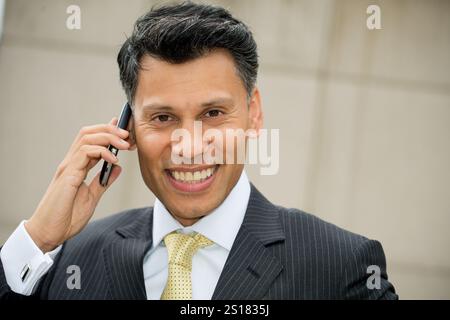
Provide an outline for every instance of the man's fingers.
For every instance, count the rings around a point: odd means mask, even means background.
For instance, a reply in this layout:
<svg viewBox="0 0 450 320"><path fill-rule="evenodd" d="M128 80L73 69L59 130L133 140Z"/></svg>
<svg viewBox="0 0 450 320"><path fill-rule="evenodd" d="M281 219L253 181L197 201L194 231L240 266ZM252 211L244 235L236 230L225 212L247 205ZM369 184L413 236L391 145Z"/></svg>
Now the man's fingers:
<svg viewBox="0 0 450 320"><path fill-rule="evenodd" d="M128 136L128 131L117 127L117 123L118 119L115 117L107 124L99 124L88 126L82 127L79 132L82 136L88 134L100 132L106 132L114 134L117 134L123 138L129 137Z"/></svg>
<svg viewBox="0 0 450 320"><path fill-rule="evenodd" d="M116 126L118 122L118 118L117 117L113 117L109 123L110 124L114 125L115 126Z"/></svg>
<svg viewBox="0 0 450 320"><path fill-rule="evenodd" d="M101 124L89 126L82 127L79 131L68 152L65 158L71 158L78 149L82 144L81 142L82 138L86 135L100 133L107 133L115 135L123 139L127 139L129 135L128 131L116 127L118 121L117 117L113 117L108 124Z"/></svg>
<svg viewBox="0 0 450 320"><path fill-rule="evenodd" d="M108 162L117 164L118 160L106 147L93 145L83 145L74 157L71 162L69 166L76 170L84 170L88 167L89 163L92 159L102 159Z"/></svg>
<svg viewBox="0 0 450 320"><path fill-rule="evenodd" d="M108 183L106 187L103 187L100 183L99 179L100 175L100 172L96 174L96 175L93 179L89 185L89 192L93 195L96 202L97 203L100 198L103 194L114 182L119 176L122 170L122 168L118 165L114 165L109 178Z"/></svg>
<svg viewBox="0 0 450 320"><path fill-rule="evenodd" d="M99 159L91 159L88 164L86 170L87 168L87 172L89 172L92 168L96 166L96 164L101 160Z"/></svg>
<svg viewBox="0 0 450 320"><path fill-rule="evenodd" d="M108 124L100 124L81 128L77 136L61 164L55 176L58 176L64 172L66 168L71 168L77 171L82 169L86 173L96 165L100 159L113 163L117 163L117 159L107 148L110 144L120 150L128 150L133 147L129 137L129 132L117 127L118 119L117 117L113 117Z"/></svg>
<svg viewBox="0 0 450 320"><path fill-rule="evenodd" d="M123 139L113 134L107 133L101 132L103 133L99 133L89 134L82 137L80 143L82 145L92 145L107 146L112 145L118 149L122 150L126 150L130 147L130 143Z"/></svg>

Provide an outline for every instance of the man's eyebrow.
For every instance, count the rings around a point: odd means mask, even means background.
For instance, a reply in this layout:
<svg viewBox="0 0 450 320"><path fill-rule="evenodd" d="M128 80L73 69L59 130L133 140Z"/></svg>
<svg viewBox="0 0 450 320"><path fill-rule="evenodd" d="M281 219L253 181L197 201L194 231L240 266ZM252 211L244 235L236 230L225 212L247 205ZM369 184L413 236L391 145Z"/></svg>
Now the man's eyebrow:
<svg viewBox="0 0 450 320"><path fill-rule="evenodd" d="M215 98L213 99L205 102L201 104L201 107L204 108L221 105L232 105L233 103L233 99L229 98ZM163 111L170 111L174 109L176 109L172 106L158 103L151 103L142 107L143 110L154 109L154 110Z"/></svg>
<svg viewBox="0 0 450 320"><path fill-rule="evenodd" d="M148 110L153 109L161 111L170 111L174 108L169 105L164 105L157 103L152 103L147 105L146 105L141 108L145 111Z"/></svg>

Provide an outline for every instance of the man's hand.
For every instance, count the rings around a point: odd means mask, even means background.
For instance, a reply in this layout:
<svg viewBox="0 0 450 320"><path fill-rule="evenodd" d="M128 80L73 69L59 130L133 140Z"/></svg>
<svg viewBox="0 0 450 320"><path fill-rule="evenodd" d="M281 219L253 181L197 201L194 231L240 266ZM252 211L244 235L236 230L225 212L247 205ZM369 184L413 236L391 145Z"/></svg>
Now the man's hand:
<svg viewBox="0 0 450 320"><path fill-rule="evenodd" d="M113 167L108 184L105 189L99 184L99 172L88 185L84 181L89 171L102 159L115 164L119 161L107 148L110 144L121 150L134 149L134 145L131 145L128 131L116 127L117 118L113 118L109 124L100 124L82 128L75 139L66 156L59 166L45 194L33 215L25 225L26 230L34 241L43 252L51 251L66 240L79 233L87 224L94 212L99 200L105 191L117 179L122 169L117 165Z"/></svg>

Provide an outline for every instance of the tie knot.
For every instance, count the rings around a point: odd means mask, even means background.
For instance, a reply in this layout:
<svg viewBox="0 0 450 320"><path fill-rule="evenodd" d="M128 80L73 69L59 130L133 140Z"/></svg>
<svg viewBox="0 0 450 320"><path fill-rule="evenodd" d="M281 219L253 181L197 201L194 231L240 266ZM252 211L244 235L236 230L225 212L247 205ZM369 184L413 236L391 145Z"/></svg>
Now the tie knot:
<svg viewBox="0 0 450 320"><path fill-rule="evenodd" d="M200 248L208 246L213 244L213 242L204 236L198 233L190 234L185 234L173 232L165 236L164 241L168 251L169 260L169 264L176 264L180 266L184 267L190 270L192 269L192 258L196 251Z"/></svg>

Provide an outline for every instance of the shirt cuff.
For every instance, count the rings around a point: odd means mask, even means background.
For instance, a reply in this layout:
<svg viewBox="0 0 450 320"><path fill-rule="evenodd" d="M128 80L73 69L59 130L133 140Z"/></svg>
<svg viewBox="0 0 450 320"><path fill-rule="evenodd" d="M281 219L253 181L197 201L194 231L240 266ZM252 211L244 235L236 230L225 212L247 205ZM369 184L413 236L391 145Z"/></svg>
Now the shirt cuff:
<svg viewBox="0 0 450 320"><path fill-rule="evenodd" d="M61 249L62 245L51 251L44 254L34 242L26 230L24 224L26 222L24 219L3 246L0 252L0 257L8 284L12 291L27 296L31 295L42 277L44 276L53 264L55 258Z"/></svg>

